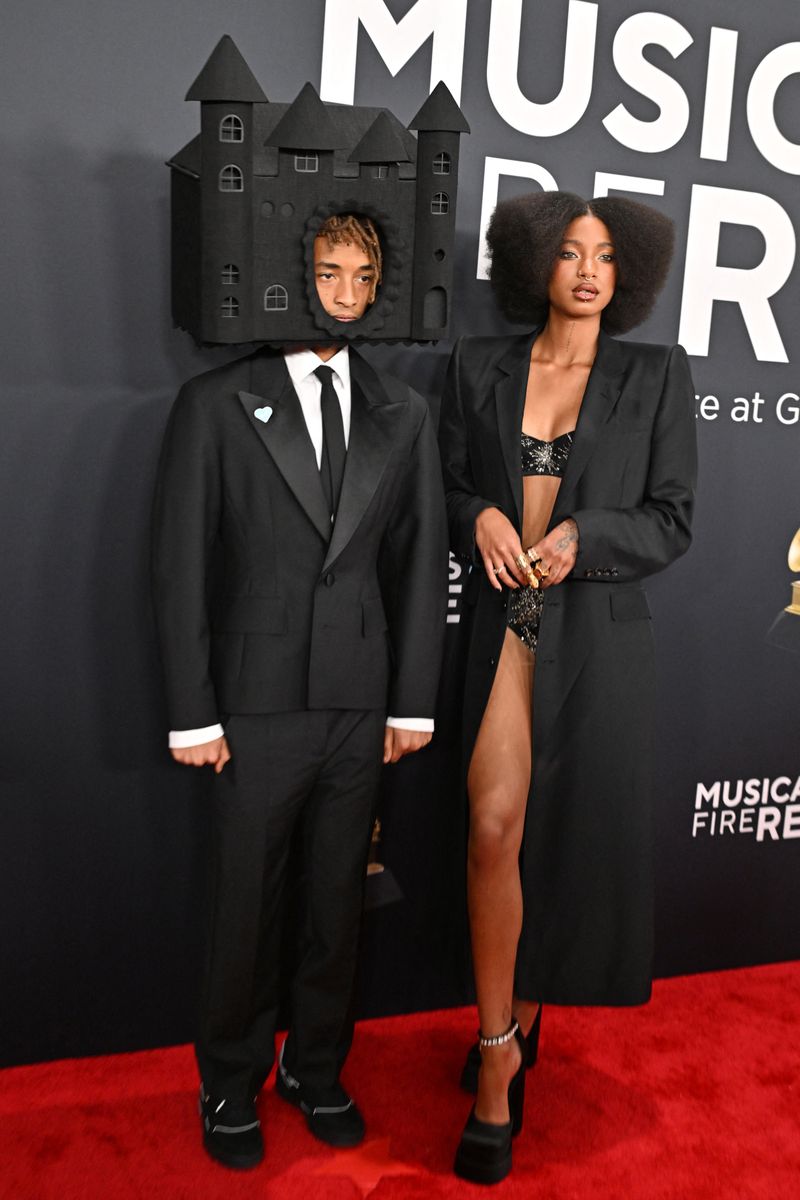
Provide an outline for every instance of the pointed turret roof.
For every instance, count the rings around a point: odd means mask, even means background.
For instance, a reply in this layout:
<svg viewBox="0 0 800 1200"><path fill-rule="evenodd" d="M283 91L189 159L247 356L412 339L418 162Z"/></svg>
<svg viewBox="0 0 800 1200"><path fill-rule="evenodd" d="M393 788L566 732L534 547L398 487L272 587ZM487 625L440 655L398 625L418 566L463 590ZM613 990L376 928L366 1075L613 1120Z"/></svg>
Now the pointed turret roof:
<svg viewBox="0 0 800 1200"><path fill-rule="evenodd" d="M280 121L265 141L264 145L301 150L331 150L343 148L346 142L312 84L306 83Z"/></svg>
<svg viewBox="0 0 800 1200"><path fill-rule="evenodd" d="M445 83L441 80L409 124L407 128L416 130L466 133L470 133L470 128L460 108Z"/></svg>
<svg viewBox="0 0 800 1200"><path fill-rule="evenodd" d="M223 35L186 95L186 100L225 102L268 102L266 96L240 52L229 35Z"/></svg>
<svg viewBox="0 0 800 1200"><path fill-rule="evenodd" d="M381 111L369 127L349 156L349 161L361 163L379 163L410 162L410 157L402 140L386 112Z"/></svg>

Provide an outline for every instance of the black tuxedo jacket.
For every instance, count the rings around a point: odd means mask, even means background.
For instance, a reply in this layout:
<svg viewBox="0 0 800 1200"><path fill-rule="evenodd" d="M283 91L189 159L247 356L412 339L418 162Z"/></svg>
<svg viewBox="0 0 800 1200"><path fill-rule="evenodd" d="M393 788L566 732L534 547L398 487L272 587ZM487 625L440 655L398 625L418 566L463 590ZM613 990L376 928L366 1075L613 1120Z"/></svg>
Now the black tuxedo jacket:
<svg viewBox="0 0 800 1200"><path fill-rule="evenodd" d="M426 402L405 384L376 371L351 348L352 411L347 460L335 526L331 527L313 447L282 354L267 349L199 376L182 387L168 422L159 468L153 523L154 594L171 729L201 728L216 723L225 713L263 713L323 708L384 709L396 717L433 717L445 625L447 586L447 543L441 475L435 438Z"/></svg>

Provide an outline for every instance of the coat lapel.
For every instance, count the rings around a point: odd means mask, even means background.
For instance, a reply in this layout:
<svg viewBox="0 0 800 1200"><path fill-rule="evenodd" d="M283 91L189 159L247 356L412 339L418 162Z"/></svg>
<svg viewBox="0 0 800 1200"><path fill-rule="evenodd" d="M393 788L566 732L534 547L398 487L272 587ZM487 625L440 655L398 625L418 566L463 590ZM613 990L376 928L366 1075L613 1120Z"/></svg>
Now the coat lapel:
<svg viewBox="0 0 800 1200"><path fill-rule="evenodd" d="M337 514L323 570L327 569L343 550L357 529L378 487L392 453L394 417L398 403L392 402L374 369L351 348L350 353L351 391L351 421L344 475Z"/></svg>
<svg viewBox="0 0 800 1200"><path fill-rule="evenodd" d="M520 528L522 520L523 497L521 467L520 441L531 350L539 330L536 330L515 340L497 365L502 375L494 387L496 414L503 457Z"/></svg>
<svg viewBox="0 0 800 1200"><path fill-rule="evenodd" d="M251 392L239 391L238 397L253 429L269 453L290 489L326 543L331 538L331 524L313 448L298 399L281 354L256 356L251 367ZM264 420L256 416L257 412L268 419Z"/></svg>
<svg viewBox="0 0 800 1200"><path fill-rule="evenodd" d="M593 453L599 436L619 399L624 362L619 343L601 331L596 355L589 377L580 410L574 438L557 499L551 527L563 520L574 505L576 487Z"/></svg>

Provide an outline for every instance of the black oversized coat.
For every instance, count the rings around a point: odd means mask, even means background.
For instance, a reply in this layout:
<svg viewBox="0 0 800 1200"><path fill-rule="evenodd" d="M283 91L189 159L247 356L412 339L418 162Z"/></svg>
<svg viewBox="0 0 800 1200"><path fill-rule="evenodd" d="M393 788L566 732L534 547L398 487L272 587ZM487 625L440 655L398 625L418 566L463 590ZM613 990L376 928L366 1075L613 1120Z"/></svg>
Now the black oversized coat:
<svg viewBox="0 0 800 1200"><path fill-rule="evenodd" d="M621 342L602 334L549 528L571 515L581 537L575 568L562 584L546 590L537 651L533 711L533 770L521 859L525 915L517 962L517 993L527 999L566 1004L630 1004L649 997L652 965L652 855L650 772L653 678L653 648L650 613L641 580L667 566L689 547L696 467L694 392L683 348ZM520 441L528 368L535 334L462 339L454 348L443 402L440 435L452 550L473 562L464 597L470 626L463 713L463 762L466 770L492 684L506 628L507 589L500 596L488 583L473 540L475 518L486 506L498 506L520 531L523 500Z"/></svg>

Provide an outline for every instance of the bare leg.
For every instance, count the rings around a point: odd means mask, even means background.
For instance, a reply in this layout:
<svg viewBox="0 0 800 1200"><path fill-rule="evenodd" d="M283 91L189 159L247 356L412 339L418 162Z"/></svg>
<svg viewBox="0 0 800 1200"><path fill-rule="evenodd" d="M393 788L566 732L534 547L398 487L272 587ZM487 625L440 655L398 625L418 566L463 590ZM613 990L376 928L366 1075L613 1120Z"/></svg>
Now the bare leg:
<svg viewBox="0 0 800 1200"><path fill-rule="evenodd" d="M532 746L531 717L534 659L529 649L507 629L492 690L478 734L468 774L470 825L468 860L468 900L480 1027L485 1037L503 1033L512 1021L515 959L522 921L522 897L518 862L530 782ZM513 1041L483 1051L475 1111L478 1119L496 1124L508 1121L507 1087L520 1062L520 1047Z"/></svg>
<svg viewBox="0 0 800 1200"><path fill-rule="evenodd" d="M513 1013L515 1018L518 1022L523 1033L527 1036L534 1022L540 1006L538 1002L523 1001L515 997L513 1003Z"/></svg>

